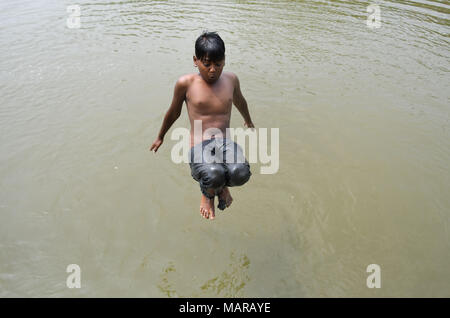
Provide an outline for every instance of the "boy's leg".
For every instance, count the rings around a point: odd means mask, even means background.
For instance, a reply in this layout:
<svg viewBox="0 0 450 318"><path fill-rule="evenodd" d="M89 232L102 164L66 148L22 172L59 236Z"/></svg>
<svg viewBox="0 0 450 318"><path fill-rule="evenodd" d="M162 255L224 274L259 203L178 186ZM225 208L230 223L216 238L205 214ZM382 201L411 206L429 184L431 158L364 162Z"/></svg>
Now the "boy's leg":
<svg viewBox="0 0 450 318"><path fill-rule="evenodd" d="M244 155L242 148L236 143L232 141L230 141L225 144L224 148L225 156L225 160L224 164L226 171L226 185L231 187L236 186L240 186L246 183L249 179L251 175L250 166Z"/></svg>
<svg viewBox="0 0 450 318"><path fill-rule="evenodd" d="M195 180L199 182L200 187L202 194L200 205L200 212L203 217L208 218L214 219L215 215L214 204L214 199L215 195L221 191L226 182L225 175L225 167L221 164L214 163L212 164L203 164L191 163L191 174Z"/></svg>
<svg viewBox="0 0 450 318"><path fill-rule="evenodd" d="M218 195L218 198L219 202L217 207L221 210L223 210L231 205L233 199L230 192L228 187L226 186L224 186L222 190Z"/></svg>
<svg viewBox="0 0 450 318"><path fill-rule="evenodd" d="M215 218L214 200L215 196L214 195L215 191L214 189L211 189L207 190L207 193L213 197L211 199L203 194L202 194L201 198L200 207L200 213L203 217L207 219L210 218L211 220Z"/></svg>
<svg viewBox="0 0 450 318"><path fill-rule="evenodd" d="M225 140L223 144L223 149L224 165L226 172L226 181L225 186L222 191L219 195L219 203L218 208L222 210L230 206L233 200L228 187L239 186L245 184L249 179L251 175L250 166L246 159L240 146L231 140Z"/></svg>
<svg viewBox="0 0 450 318"><path fill-rule="evenodd" d="M226 186L232 187L239 186L240 186L246 183L250 178L251 174L250 167L248 163L240 163L232 164L226 163L227 175L227 181Z"/></svg>
<svg viewBox="0 0 450 318"><path fill-rule="evenodd" d="M206 218L214 219L215 215L214 206L214 196L219 194L219 201L224 203L218 205L223 209L231 204L232 199L229 193L228 188L224 189L226 181L226 167L223 163L222 150L223 141L219 139L210 140L205 140L201 143L191 148L189 156L190 160L191 174L194 179L199 182L202 194L200 206L200 213Z"/></svg>
<svg viewBox="0 0 450 318"><path fill-rule="evenodd" d="M221 192L218 196L219 200L218 208L223 211L225 208L230 206L233 200L228 187L240 186L246 183L250 178L251 174L250 167L248 163L223 163L226 168L226 183Z"/></svg>

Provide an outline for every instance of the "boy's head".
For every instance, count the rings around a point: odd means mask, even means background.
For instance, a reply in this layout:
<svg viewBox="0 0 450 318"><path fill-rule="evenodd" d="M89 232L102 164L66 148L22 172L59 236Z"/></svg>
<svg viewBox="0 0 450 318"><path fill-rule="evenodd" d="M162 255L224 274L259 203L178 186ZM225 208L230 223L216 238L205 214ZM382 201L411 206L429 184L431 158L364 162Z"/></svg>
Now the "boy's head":
<svg viewBox="0 0 450 318"><path fill-rule="evenodd" d="M200 73L204 80L210 83L215 82L220 76L223 69L224 64L225 60L225 46L223 41L220 37L216 32L205 32L197 38L195 45L195 50L194 63L199 69Z"/></svg>

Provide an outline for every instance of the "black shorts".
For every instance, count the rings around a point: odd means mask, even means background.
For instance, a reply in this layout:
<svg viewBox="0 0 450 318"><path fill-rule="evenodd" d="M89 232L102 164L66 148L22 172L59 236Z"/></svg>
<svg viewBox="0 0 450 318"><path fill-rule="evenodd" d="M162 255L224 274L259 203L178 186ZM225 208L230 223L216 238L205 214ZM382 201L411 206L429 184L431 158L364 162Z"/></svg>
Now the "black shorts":
<svg viewBox="0 0 450 318"><path fill-rule="evenodd" d="M250 166L244 155L241 147L232 140L225 138L213 138L211 139L203 140L203 142L193 146L189 152L189 162L191 170L191 174L194 179L199 182L202 193L209 198L214 198L205 190L210 189L215 189L215 194L219 194L224 186L230 187L244 185L251 177Z"/></svg>

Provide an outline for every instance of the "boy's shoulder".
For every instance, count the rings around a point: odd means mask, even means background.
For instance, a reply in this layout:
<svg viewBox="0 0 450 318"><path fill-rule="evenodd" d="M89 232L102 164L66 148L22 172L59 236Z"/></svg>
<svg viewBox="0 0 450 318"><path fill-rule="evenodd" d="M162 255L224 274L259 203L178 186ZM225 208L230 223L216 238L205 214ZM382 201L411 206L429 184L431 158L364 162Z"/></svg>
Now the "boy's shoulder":
<svg viewBox="0 0 450 318"><path fill-rule="evenodd" d="M190 74L185 74L179 77L176 84L182 87L187 88L196 80L200 80L199 74L197 73L188 73ZM223 76L227 78L234 83L238 82L238 78L236 74L232 72L223 72L222 75Z"/></svg>
<svg viewBox="0 0 450 318"><path fill-rule="evenodd" d="M238 78L236 74L232 72L226 71L228 72L223 72L222 75L223 76L227 77L230 81L231 80L234 84L238 79Z"/></svg>
<svg viewBox="0 0 450 318"><path fill-rule="evenodd" d="M194 78L198 75L195 73L188 73L190 74L186 74L179 77L177 81L177 84L182 86L187 87L196 79Z"/></svg>
<svg viewBox="0 0 450 318"><path fill-rule="evenodd" d="M233 79L237 78L237 75L235 73L229 71L221 73Z"/></svg>

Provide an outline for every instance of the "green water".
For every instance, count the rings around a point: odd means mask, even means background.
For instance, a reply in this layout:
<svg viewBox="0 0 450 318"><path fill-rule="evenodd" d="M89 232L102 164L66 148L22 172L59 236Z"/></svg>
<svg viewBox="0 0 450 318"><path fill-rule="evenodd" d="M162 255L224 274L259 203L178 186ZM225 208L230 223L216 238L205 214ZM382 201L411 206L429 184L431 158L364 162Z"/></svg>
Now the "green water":
<svg viewBox="0 0 450 318"><path fill-rule="evenodd" d="M112 297L450 297L450 209L449 44L450 6L447 1L373 1L380 6L381 26L373 29L366 26L368 1L77 1L7 1L0 3L0 226L0 297ZM234 199L231 208L219 213L213 222L202 219L198 212L201 194L186 165L172 163L170 131L156 156L148 151L171 100L174 83L180 75L196 71L192 62L195 38L204 30L218 31L226 43L226 70L237 73L256 128L280 128L280 169L275 175L259 174L260 163L252 165L253 177L244 187L230 189ZM81 269L81 289L70 289L66 285L66 266L77 263ZM366 285L368 264L381 265L381 289L369 289ZM66 7L77 3L81 7L80 28L68 28ZM185 108L173 127L190 127ZM231 127L242 127L243 119L233 110Z"/></svg>

